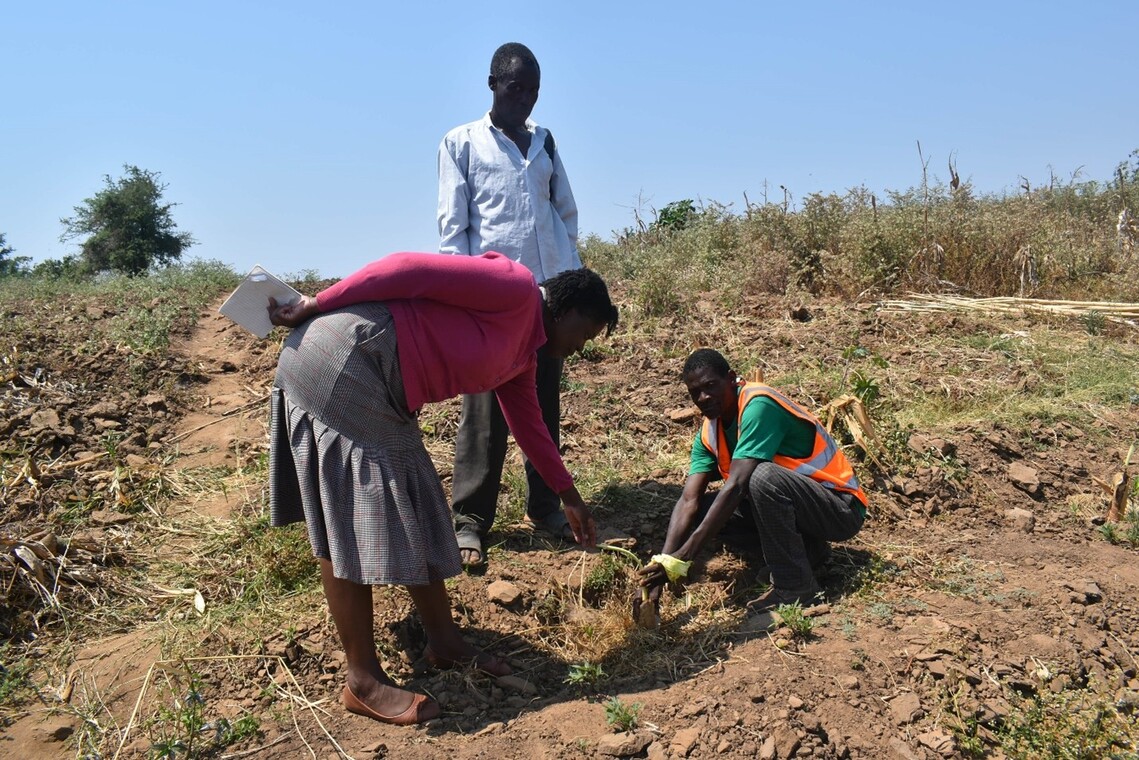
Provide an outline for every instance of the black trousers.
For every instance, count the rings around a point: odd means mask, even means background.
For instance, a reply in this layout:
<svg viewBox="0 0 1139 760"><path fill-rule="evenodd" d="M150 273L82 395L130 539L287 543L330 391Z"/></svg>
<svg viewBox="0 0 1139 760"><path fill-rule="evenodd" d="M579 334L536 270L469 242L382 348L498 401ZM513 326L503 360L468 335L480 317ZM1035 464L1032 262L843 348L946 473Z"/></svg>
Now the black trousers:
<svg viewBox="0 0 1139 760"><path fill-rule="evenodd" d="M749 482L750 504L758 531L760 544L771 573L772 585L777 589L798 593L814 591L818 588L809 559L820 542L843 541L855 536L862 527L864 518L855 495L826 488L816 481L771 462L759 462Z"/></svg>
<svg viewBox="0 0 1139 760"><path fill-rule="evenodd" d="M495 393L463 395L461 414L455 447L455 461L452 482L452 502L457 530L474 528L480 535L486 535L494 521L503 467L506 453L508 429ZM560 387L564 361L549 355L544 347L538 350L536 380L538 400L544 422L557 446L560 442ZM525 460L525 470L527 485L526 506L527 514L536 521L560 509L560 498L545 483L530 462Z"/></svg>
<svg viewBox="0 0 1139 760"><path fill-rule="evenodd" d="M853 495L831 490L810 479L772 462L760 462L750 480L748 491L741 500L736 511L720 530L720 539L743 548L760 550L774 587L799 594L818 590L811 562L827 555L829 542L847 540L859 531L864 519ZM704 519L718 493L711 491L701 495L698 518Z"/></svg>

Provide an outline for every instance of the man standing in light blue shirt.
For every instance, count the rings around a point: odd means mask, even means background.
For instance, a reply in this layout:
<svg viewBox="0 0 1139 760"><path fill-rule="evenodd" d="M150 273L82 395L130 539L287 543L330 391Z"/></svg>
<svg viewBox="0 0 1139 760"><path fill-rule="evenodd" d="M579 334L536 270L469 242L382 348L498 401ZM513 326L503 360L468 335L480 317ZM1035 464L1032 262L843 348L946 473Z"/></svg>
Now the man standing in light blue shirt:
<svg viewBox="0 0 1139 760"><path fill-rule="evenodd" d="M481 119L458 127L445 134L438 153L440 253L475 256L493 250L527 266L540 284L562 272L583 267L577 251L577 207L551 132L528 119L540 92L540 68L532 52L522 44L508 42L493 53L488 84L493 96L491 110ZM493 524L506 449L507 427L494 393L463 396L452 483L452 501L461 556L465 565L480 566L486 559L482 540ZM527 516L531 522L560 538L573 538L558 498L527 461ZM559 443L561 360L538 351L537 390L543 417L555 443Z"/></svg>

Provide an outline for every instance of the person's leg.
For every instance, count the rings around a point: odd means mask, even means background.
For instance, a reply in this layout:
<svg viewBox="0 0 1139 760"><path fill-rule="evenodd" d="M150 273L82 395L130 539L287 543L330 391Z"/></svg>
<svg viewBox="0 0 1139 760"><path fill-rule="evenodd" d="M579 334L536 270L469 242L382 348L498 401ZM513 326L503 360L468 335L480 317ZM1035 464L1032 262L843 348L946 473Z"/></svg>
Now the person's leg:
<svg viewBox="0 0 1139 760"><path fill-rule="evenodd" d="M329 560L319 559L324 592L347 658L347 686L358 699L370 708L383 715L396 716L407 710L415 696L413 693L396 687L381 667L376 656L373 623L372 590L370 586L336 578Z"/></svg>
<svg viewBox="0 0 1139 760"><path fill-rule="evenodd" d="M817 482L771 462L762 462L757 467L748 486L765 557L770 567L773 589L782 597L809 597L819 590L811 564L812 554L817 556L823 551L819 545L829 541L847 539L857 533L862 524L862 515L853 507L850 496L825 488Z"/></svg>
<svg viewBox="0 0 1139 760"><path fill-rule="evenodd" d="M460 420L455 443L455 460L452 481L452 507L454 512L456 531L461 537L464 532L473 532L480 538L486 535L494 522L507 441L507 427L494 392L463 396ZM463 564L480 563L483 557L474 558L460 541Z"/></svg>
<svg viewBox="0 0 1139 760"><path fill-rule="evenodd" d="M506 662L479 649L462 638L461 631L452 616L450 601L443 581L436 581L426 586L407 586L428 638L427 660L438 667L448 667L458 664L474 664L481 670L495 676L507 675L512 672Z"/></svg>
<svg viewBox="0 0 1139 760"><path fill-rule="evenodd" d="M756 524L755 515L750 503L750 495L744 493L736 510L728 519L719 532L719 538L725 543L748 549L759 549L758 525ZM699 517L703 520L710 508L717 494L716 492L707 492L701 496Z"/></svg>
<svg viewBox="0 0 1139 760"><path fill-rule="evenodd" d="M544 422L556 446L560 446L560 393L564 362L561 358L551 357L542 346L537 353L537 365L536 380L538 399ZM525 465L527 488L526 511L533 522L540 522L561 509L559 496L544 481L527 458Z"/></svg>

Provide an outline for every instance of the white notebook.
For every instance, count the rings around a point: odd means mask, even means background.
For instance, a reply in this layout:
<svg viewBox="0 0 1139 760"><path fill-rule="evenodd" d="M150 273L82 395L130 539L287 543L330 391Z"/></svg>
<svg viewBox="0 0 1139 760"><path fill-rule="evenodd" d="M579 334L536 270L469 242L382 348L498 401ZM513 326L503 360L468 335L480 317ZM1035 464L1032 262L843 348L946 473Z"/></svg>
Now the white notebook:
<svg viewBox="0 0 1139 760"><path fill-rule="evenodd" d="M269 298L274 298L278 304L288 304L300 299L302 294L257 264L221 306L219 312L260 338L265 338L273 328L268 312Z"/></svg>

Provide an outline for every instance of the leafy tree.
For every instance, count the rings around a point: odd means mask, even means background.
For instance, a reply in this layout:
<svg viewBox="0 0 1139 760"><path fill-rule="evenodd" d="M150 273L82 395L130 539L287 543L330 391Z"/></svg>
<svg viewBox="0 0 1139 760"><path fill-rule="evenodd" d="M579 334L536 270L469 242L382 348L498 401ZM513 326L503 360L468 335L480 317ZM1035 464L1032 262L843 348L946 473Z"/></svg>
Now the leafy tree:
<svg viewBox="0 0 1139 760"><path fill-rule="evenodd" d="M32 277L50 280L64 280L80 282L90 279L90 274L84 270L82 259L77 256L69 255L59 259L53 259L49 258L36 263L30 270Z"/></svg>
<svg viewBox="0 0 1139 760"><path fill-rule="evenodd" d="M8 245L6 241L6 235L0 232L0 278L21 274L27 272L27 265L31 258L20 256L13 256L15 249Z"/></svg>
<svg viewBox="0 0 1139 760"><path fill-rule="evenodd" d="M165 265L180 259L184 250L196 243L188 232L179 232L171 214L174 203L162 203L162 195L167 186L158 182L160 174L124 164L125 176L114 181L109 175L104 175L105 189L75 208L75 216L59 220L66 227L61 242L86 236L81 245L81 254L85 268L92 272L117 271L133 276L143 274L153 265Z"/></svg>

